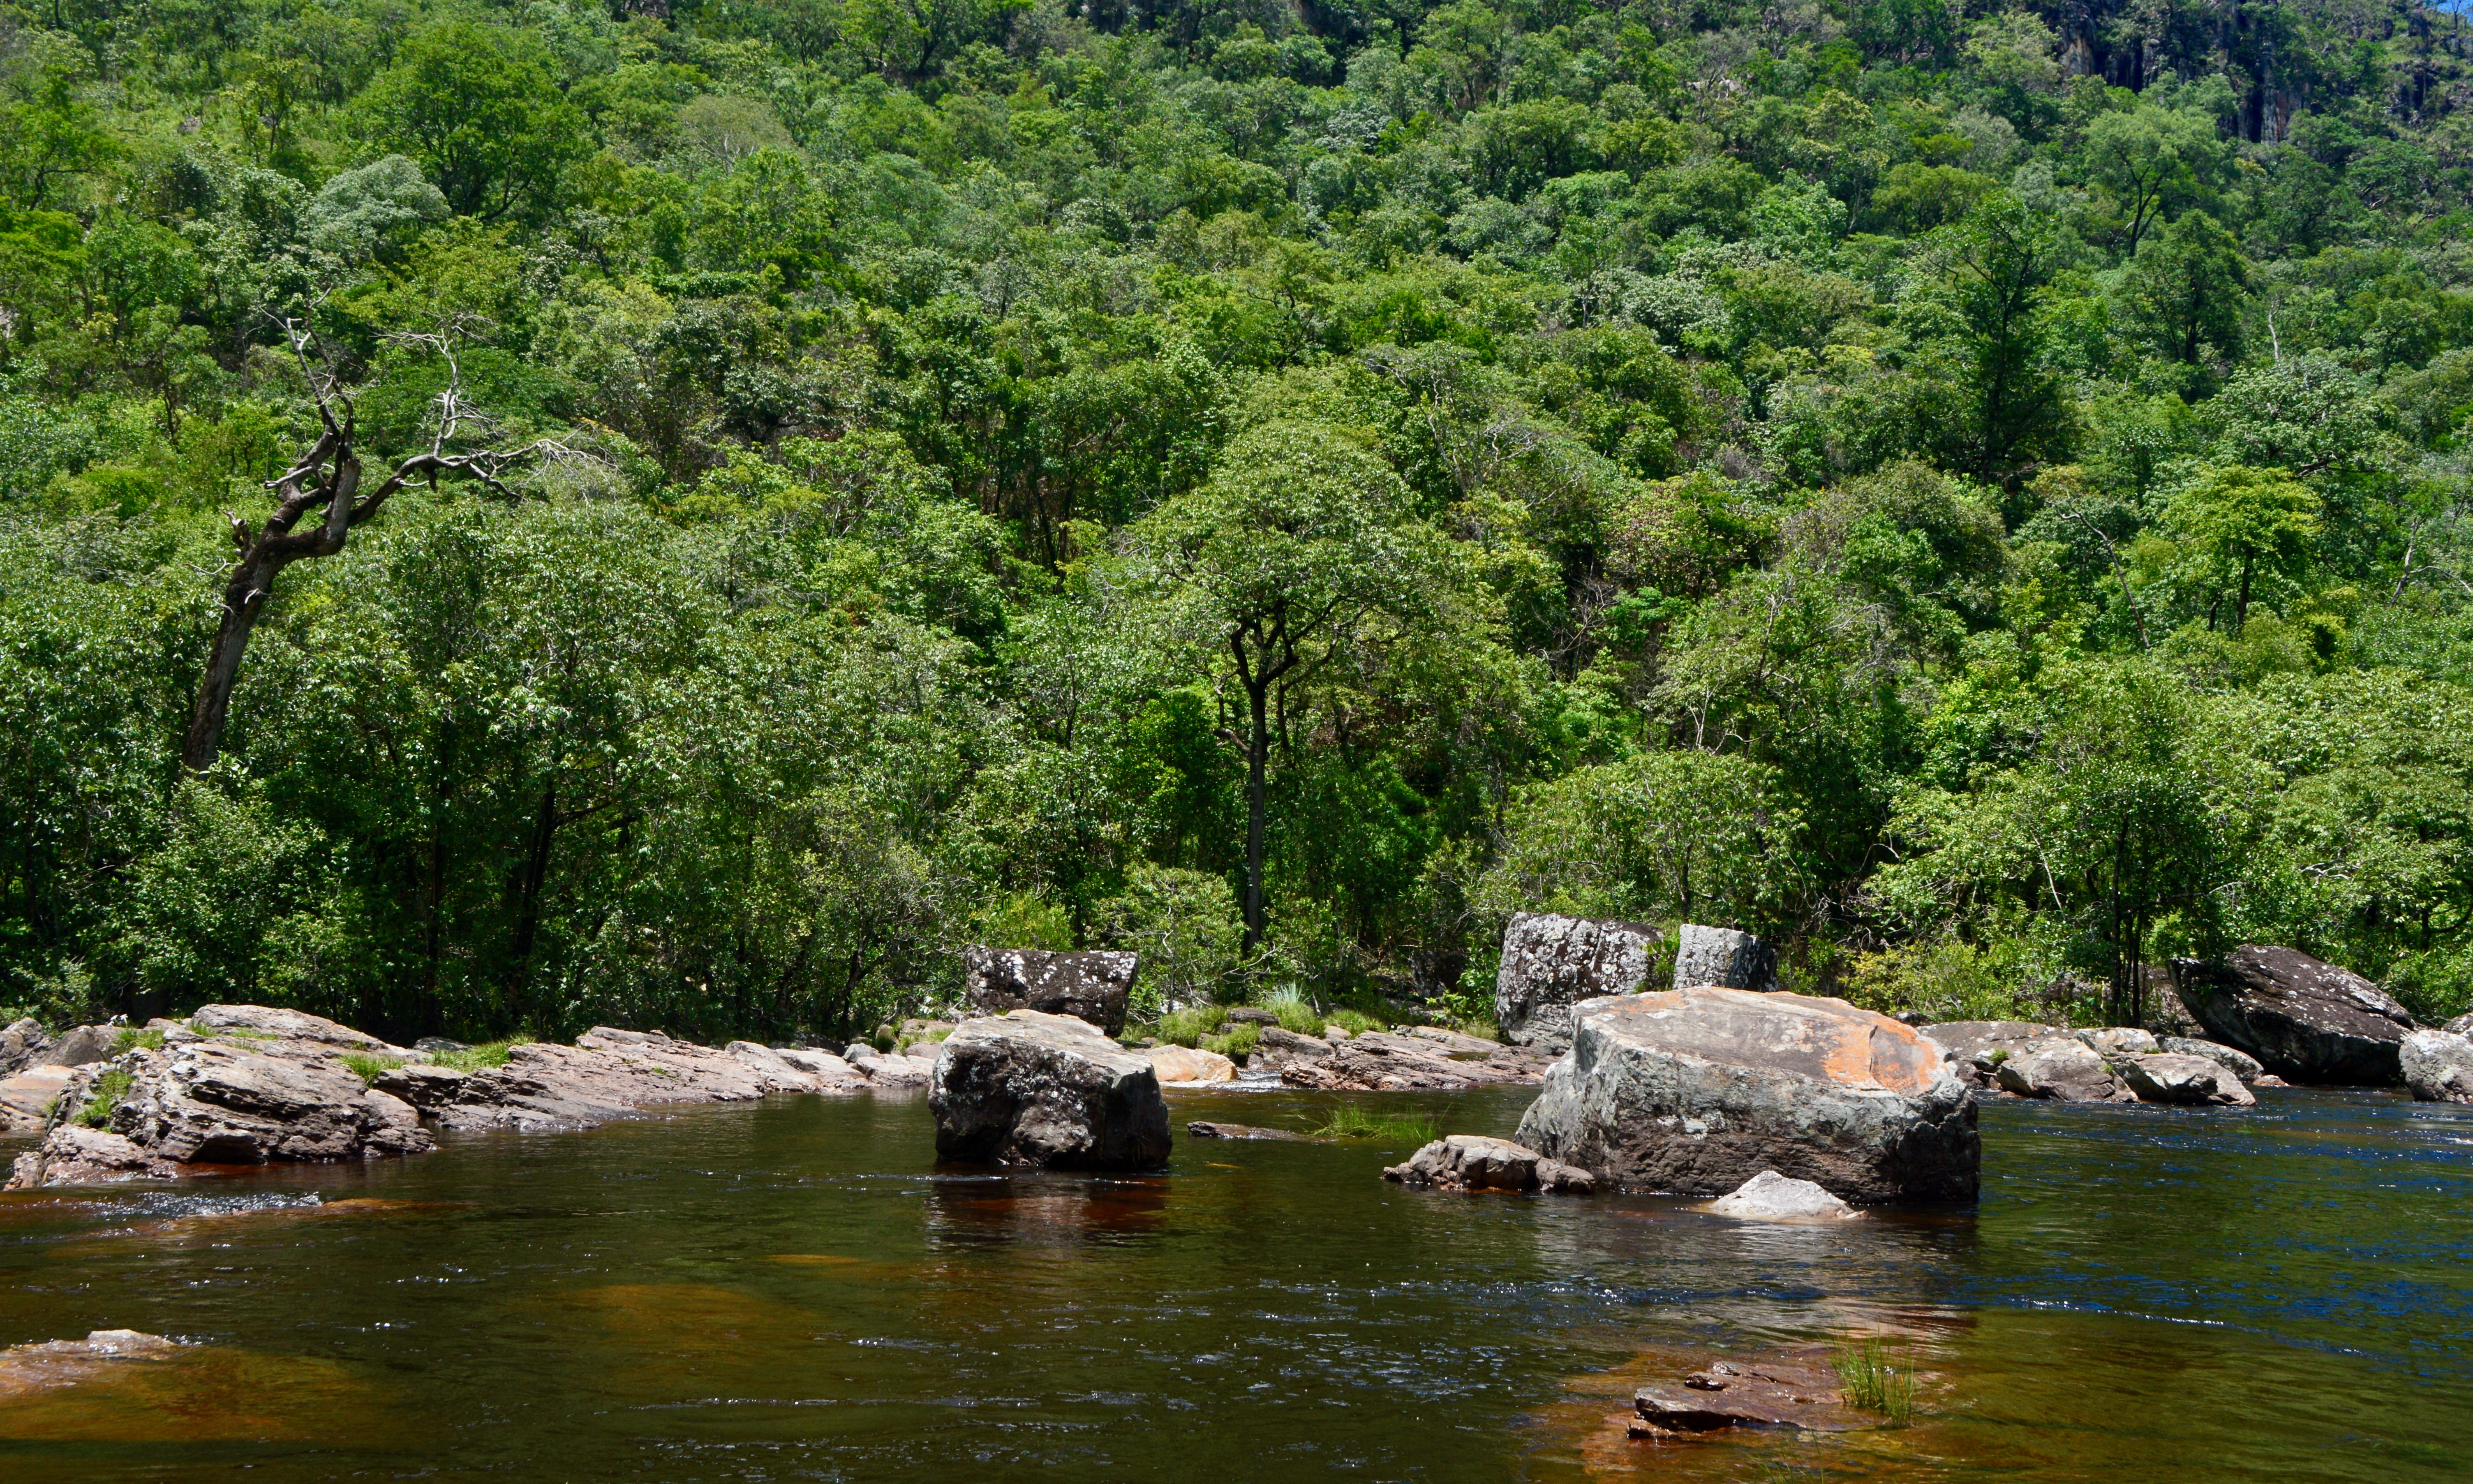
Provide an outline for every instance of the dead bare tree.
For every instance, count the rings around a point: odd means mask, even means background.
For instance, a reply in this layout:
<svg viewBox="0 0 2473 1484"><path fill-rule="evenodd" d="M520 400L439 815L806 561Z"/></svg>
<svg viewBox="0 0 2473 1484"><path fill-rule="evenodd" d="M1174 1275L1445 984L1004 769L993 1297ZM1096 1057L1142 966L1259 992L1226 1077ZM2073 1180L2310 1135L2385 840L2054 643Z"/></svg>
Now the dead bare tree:
<svg viewBox="0 0 2473 1484"><path fill-rule="evenodd" d="M211 769L219 754L232 690L252 634L270 598L276 576L296 560L332 556L344 549L351 530L373 516L396 491L417 479L465 474L503 493L499 475L509 465L542 451L540 443L516 450L453 451L471 429L488 423L465 399L454 343L463 326L394 337L398 344L431 349L445 361L447 384L434 400L436 419L429 449L403 459L373 488L362 490L363 468L355 450L354 402L331 368L316 364L314 333L303 320L281 321L323 427L307 453L268 486L276 495L276 511L254 529L235 515L229 517L237 555L225 586L218 627L181 751L183 773L194 777ZM317 524L299 530L304 516L323 511Z"/></svg>

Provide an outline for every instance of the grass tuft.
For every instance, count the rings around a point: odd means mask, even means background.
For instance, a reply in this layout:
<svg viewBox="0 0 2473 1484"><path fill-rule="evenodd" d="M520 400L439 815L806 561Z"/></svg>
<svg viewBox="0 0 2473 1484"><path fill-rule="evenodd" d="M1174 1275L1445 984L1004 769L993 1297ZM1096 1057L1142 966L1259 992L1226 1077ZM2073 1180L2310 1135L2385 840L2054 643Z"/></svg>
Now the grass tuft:
<svg viewBox="0 0 2473 1484"><path fill-rule="evenodd" d="M115 1043L115 1052L124 1054L132 1049L160 1050L165 1044L165 1032L160 1028L141 1029L124 1026L119 1032Z"/></svg>
<svg viewBox="0 0 2473 1484"><path fill-rule="evenodd" d="M1380 1114L1355 1104L1346 1104L1335 1109L1328 1122L1314 1132L1318 1137L1389 1139L1421 1147L1438 1137L1438 1123L1432 1115L1420 1113Z"/></svg>
<svg viewBox="0 0 2473 1484"><path fill-rule="evenodd" d="M508 1061L510 1047L520 1042L510 1040L472 1045L461 1050L433 1053L431 1057L433 1064L455 1070L469 1073L502 1065Z"/></svg>
<svg viewBox="0 0 2473 1484"><path fill-rule="evenodd" d="M132 1088L133 1077L127 1069L113 1067L99 1076L89 1092L86 1103L77 1115L77 1121L86 1127L98 1129L108 1128L113 1112Z"/></svg>
<svg viewBox="0 0 2473 1484"><path fill-rule="evenodd" d="M404 1060L398 1057L356 1052L344 1054L340 1060L367 1085L372 1085L380 1075L402 1065Z"/></svg>
<svg viewBox="0 0 2473 1484"><path fill-rule="evenodd" d="M1848 1406L1884 1415L1892 1427L1904 1427L1912 1419L1915 1384L1910 1353L1903 1367L1885 1342L1876 1340L1839 1348L1835 1362Z"/></svg>
<svg viewBox="0 0 2473 1484"><path fill-rule="evenodd" d="M1353 1036L1386 1029L1383 1022L1360 1011L1343 1008L1333 1012L1327 1018L1328 1023L1339 1025Z"/></svg>
<svg viewBox="0 0 2473 1484"><path fill-rule="evenodd" d="M1243 1022L1221 1035L1203 1039L1199 1043L1201 1049L1212 1051L1232 1059L1239 1059L1249 1056L1261 1042L1261 1026L1253 1022Z"/></svg>
<svg viewBox="0 0 2473 1484"><path fill-rule="evenodd" d="M1215 1034L1225 1022L1227 1012L1223 1006L1208 1005L1178 1010L1164 1015L1159 1022L1158 1039L1164 1043L1194 1047L1199 1045L1205 1037Z"/></svg>
<svg viewBox="0 0 2473 1484"><path fill-rule="evenodd" d="M1295 986L1283 986L1262 995L1259 1002L1261 1008L1271 1011L1276 1017L1281 1027L1294 1034L1318 1038L1323 1035L1326 1019Z"/></svg>

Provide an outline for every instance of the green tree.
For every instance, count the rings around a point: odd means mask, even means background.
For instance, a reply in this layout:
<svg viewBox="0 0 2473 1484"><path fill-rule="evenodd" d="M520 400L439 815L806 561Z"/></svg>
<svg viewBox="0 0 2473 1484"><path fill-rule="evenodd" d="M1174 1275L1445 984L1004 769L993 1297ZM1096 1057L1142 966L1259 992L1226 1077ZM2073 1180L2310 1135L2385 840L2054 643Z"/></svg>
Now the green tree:
<svg viewBox="0 0 2473 1484"><path fill-rule="evenodd" d="M2320 501L2316 493L2281 471L2235 465L2216 468L2171 497L2160 525L2197 560L2194 577L2210 589L2207 610L2210 629L2227 586L2233 599L2232 630L2239 634L2246 622L2255 581L2263 577L2293 578L2313 560L2312 540L2321 529Z"/></svg>
<svg viewBox="0 0 2473 1484"><path fill-rule="evenodd" d="M564 172L588 153L587 122L556 85L551 57L538 33L457 19L436 23L406 42L395 65L378 77L359 103L363 132L376 151L401 153L424 166L455 213L489 219L538 214L554 204L565 185Z"/></svg>
<svg viewBox="0 0 2473 1484"><path fill-rule="evenodd" d="M2082 146L2085 174L2109 193L2125 218L2126 251L2135 254L2150 227L2173 204L2197 197L2221 178L2230 157L2213 120L2197 109L2169 107L2144 99L2130 108L2101 113L2087 126Z"/></svg>
<svg viewBox="0 0 2473 1484"><path fill-rule="evenodd" d="M2173 222L2162 234L2149 236L2123 275L2122 296L2130 325L2157 353L2190 367L2201 366L2203 353L2225 365L2237 362L2242 351L2244 316L2249 272L2236 238L2206 212L2192 212Z"/></svg>

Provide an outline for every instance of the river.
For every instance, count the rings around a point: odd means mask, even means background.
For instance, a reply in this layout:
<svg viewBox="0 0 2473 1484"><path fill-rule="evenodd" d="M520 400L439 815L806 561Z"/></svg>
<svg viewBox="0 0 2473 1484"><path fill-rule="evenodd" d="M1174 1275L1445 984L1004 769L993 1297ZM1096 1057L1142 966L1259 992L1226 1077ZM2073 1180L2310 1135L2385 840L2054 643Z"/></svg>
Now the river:
<svg viewBox="0 0 2473 1484"><path fill-rule="evenodd" d="M1376 1178L1403 1147L1188 1140L1187 1117L1303 1124L1334 1099L1279 1092L1176 1095L1176 1160L1164 1178L1000 1177L934 1168L924 1098L780 1099L564 1136L456 1137L429 1158L164 1186L0 1196L0 1345L129 1327L197 1342L169 1362L120 1362L76 1386L0 1388L0 1472L14 1480L883 1480L1081 1476L1119 1479L2021 1479L2464 1480L2473 1468L2473 1112L2368 1093L2266 1092L2248 1113L1994 1102L1983 1110L1984 1198L1975 1211L1877 1216L1831 1228L1736 1226L1661 1198L1476 1198L1400 1189ZM1707 1360L1875 1335L1922 1372L1917 1420L1905 1429L1635 1443L1620 1424L1632 1388ZM1364 1099L1438 1114L1448 1130L1509 1134L1529 1091Z"/></svg>

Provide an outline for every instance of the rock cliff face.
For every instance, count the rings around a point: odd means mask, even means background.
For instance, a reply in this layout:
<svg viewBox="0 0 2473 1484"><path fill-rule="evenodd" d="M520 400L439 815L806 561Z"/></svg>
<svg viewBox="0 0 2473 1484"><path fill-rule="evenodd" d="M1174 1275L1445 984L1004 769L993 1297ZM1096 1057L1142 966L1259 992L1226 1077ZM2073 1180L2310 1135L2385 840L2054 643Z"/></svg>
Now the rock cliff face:
<svg viewBox="0 0 2473 1484"><path fill-rule="evenodd" d="M1505 927L1496 993L1496 1018L1508 1041L1555 1053L1568 1049L1572 1037L1571 1007L1580 1000L1645 990L1656 969L1663 937L1654 926L1627 922L1582 919L1534 913L1517 913Z"/></svg>
<svg viewBox="0 0 2473 1484"><path fill-rule="evenodd" d="M2180 966L2183 1000L2213 1039L2254 1056L2270 1072L2296 1083L2388 1086L2401 1080L2400 1043L2414 1022L2398 1003L2365 977L2288 947L2243 945L2215 965L2184 961Z"/></svg>
<svg viewBox="0 0 2473 1484"><path fill-rule="evenodd" d="M973 1010L984 1016L997 1016L1016 1008L1078 1017L1115 1037L1122 1032L1130 991L1140 967L1138 955L1121 951L1066 951L973 946L965 950L966 993Z"/></svg>
<svg viewBox="0 0 2473 1484"><path fill-rule="evenodd" d="M1145 1170L1164 1165L1172 1149L1168 1114L1152 1064L1146 1056L1118 1047L1080 1018L1015 1009L1001 1017L968 1020L942 1043L931 1077L929 1097L938 1156L947 1160L1020 1166L1098 1170Z"/></svg>
<svg viewBox="0 0 2473 1484"><path fill-rule="evenodd" d="M1935 1045L1895 1020L1831 999L1723 989L1689 988L1584 1002L1575 1008L1574 1048L1550 1068L1516 1137L1521 1143L1629 1188L1708 1196L1729 1192L1764 1170L1813 1182L1854 1204L1975 1198L1981 1161L1975 1101Z"/></svg>

